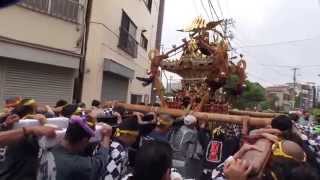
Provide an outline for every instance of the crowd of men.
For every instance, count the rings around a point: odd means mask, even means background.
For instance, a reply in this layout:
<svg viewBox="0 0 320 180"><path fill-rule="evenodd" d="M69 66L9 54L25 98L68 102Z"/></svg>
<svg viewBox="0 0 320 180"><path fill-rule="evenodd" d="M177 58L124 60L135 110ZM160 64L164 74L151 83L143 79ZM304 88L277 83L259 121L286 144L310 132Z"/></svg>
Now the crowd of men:
<svg viewBox="0 0 320 180"><path fill-rule="evenodd" d="M314 152L310 152L306 143L294 130L299 121L297 116L280 115L272 120L271 127L257 128L248 126L248 119L243 119L243 125L212 123L197 118L190 112L181 117L173 117L167 114L132 112L118 106L106 107L97 100L93 100L91 106L87 107L84 103L70 104L63 100L59 100L54 107L46 106L39 106L34 99L22 99L18 97L6 99L5 107L0 115L0 180L68 180L72 179L83 180L126 180L179 180L183 179L210 180L246 180L254 177L265 180L295 180L302 179L319 180L319 165L314 156ZM259 176L253 172L255 168L253 161L259 161L259 154L267 150L256 144L259 139L264 139L272 143L271 156L266 161L262 171ZM49 139L58 139L54 145L49 147L42 147L39 142L42 137ZM51 118L67 120L67 127L60 127L49 122ZM39 125L27 126L15 126L18 124L29 119L37 120ZM245 156L249 151L254 152L253 160L246 160ZM58 132L65 128L63 137L59 140ZM99 134L99 138L92 139Z"/></svg>

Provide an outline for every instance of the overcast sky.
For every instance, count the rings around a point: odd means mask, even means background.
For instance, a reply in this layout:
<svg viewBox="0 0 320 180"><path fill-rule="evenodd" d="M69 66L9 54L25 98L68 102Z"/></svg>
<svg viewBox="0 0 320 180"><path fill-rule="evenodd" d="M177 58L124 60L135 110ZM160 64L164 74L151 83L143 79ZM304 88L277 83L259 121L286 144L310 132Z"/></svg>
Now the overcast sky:
<svg viewBox="0 0 320 180"><path fill-rule="evenodd" d="M320 74L320 0L211 0L218 15L225 18L233 18L235 21L235 26L232 30L235 37L232 42L233 47L237 49L237 53L241 53L245 55L248 65L247 73L250 80L258 82L265 86L276 85L288 82L292 82L293 71L291 70L294 66L299 68L297 78L298 82L315 82L320 86L320 77L316 75ZM188 35L175 30L188 26L196 16L201 16L208 19L207 14L212 20L208 4L208 0L202 0L207 12L203 8L200 0L166 0L163 34L163 39L162 43L165 48L169 48L173 44L181 44L181 39ZM222 12L220 11L219 2Z"/></svg>

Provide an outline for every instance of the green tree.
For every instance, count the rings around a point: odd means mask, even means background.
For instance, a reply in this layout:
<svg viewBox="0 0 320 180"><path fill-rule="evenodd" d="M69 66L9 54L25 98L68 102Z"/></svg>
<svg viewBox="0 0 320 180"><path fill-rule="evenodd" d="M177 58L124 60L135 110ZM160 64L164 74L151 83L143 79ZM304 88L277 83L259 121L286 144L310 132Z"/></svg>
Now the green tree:
<svg viewBox="0 0 320 180"><path fill-rule="evenodd" d="M272 109L272 105L270 101L268 100L267 100L260 102L259 105L261 108L261 110L265 110Z"/></svg>
<svg viewBox="0 0 320 180"><path fill-rule="evenodd" d="M243 93L237 98L235 103L234 106L235 108L242 109L249 108L251 109L257 106L264 101L266 101L265 90L259 83L255 83L248 81L245 82L246 86Z"/></svg>

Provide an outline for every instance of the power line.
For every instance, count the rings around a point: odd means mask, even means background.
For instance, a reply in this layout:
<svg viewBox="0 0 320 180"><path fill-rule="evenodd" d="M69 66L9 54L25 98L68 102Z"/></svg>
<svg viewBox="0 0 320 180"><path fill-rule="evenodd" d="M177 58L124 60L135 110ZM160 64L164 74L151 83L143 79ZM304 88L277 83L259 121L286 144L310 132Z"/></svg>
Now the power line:
<svg viewBox="0 0 320 180"><path fill-rule="evenodd" d="M221 13L221 16L223 19L224 15L221 7L220 0L217 0L218 7Z"/></svg>
<svg viewBox="0 0 320 180"><path fill-rule="evenodd" d="M298 66L301 68L320 68L320 65L307 65L305 66Z"/></svg>
<svg viewBox="0 0 320 180"><path fill-rule="evenodd" d="M209 8L212 9L217 19L218 22L220 18L217 13L211 1L212 0L208 0ZM220 27L223 32L225 32L225 31L221 24L219 24ZM230 45L229 39L228 41L229 45Z"/></svg>
<svg viewBox="0 0 320 180"><path fill-rule="evenodd" d="M90 23L100 25L103 27L115 36L115 37L120 38L120 35L115 32L105 24L100 22L92 21L90 21ZM121 53L116 50L105 44L104 44L106 47L120 55L126 59L128 60L131 59L125 56ZM150 60L143 55L138 52L140 51L137 51L138 56L139 55L144 59L148 61ZM138 43L139 46L142 46L140 45L142 44Z"/></svg>
<svg viewBox="0 0 320 180"><path fill-rule="evenodd" d="M206 15L207 15L208 19L210 19L210 17L204 5L203 0L200 0L202 7L203 8Z"/></svg>
<svg viewBox="0 0 320 180"><path fill-rule="evenodd" d="M219 17L215 9L214 8L212 3L211 0L208 0L209 4L209 8L213 8L212 9L217 19L218 21L219 19Z"/></svg>
<svg viewBox="0 0 320 180"><path fill-rule="evenodd" d="M270 67L269 68L269 69L278 74L282 76L290 76L291 78L291 75L282 73L283 72L280 72L277 70ZM252 54L247 51L248 50L243 49L243 51L247 54L249 54L246 56L253 58L254 59L258 59L252 55ZM265 67L264 65L258 62L254 61L257 65ZM241 45L240 42L239 45Z"/></svg>
<svg viewBox="0 0 320 180"><path fill-rule="evenodd" d="M319 67L320 69L320 65L312 65L300 66L302 65L296 66L280 65L271 65L259 64L258 62L258 65L260 65L264 67L272 67L287 68L291 68L289 69L293 70L293 81L294 87L296 86L297 82L297 70L301 69L302 68L315 68ZM296 42L309 40L317 38L317 36L314 38L303 39L301 40L288 41L285 43L296 43ZM279 73L277 70L273 69L271 69L275 72L281 75L283 73ZM245 46L241 46L241 44L240 43L240 47L243 47ZM284 42L280 42L276 44L282 43ZM241 41L235 38L237 40L240 42ZM241 50L245 50L244 48Z"/></svg>
<svg viewBox="0 0 320 180"><path fill-rule="evenodd" d="M276 85L271 82L254 74L253 74L250 72L247 73L249 74L256 79L269 84L273 86L274 86ZM247 57L255 59L258 59L256 58L250 53L246 49L242 49L244 52L245 53L247 54ZM287 74L285 75L274 69L269 68L273 71L278 74L282 76L290 76L290 77L292 76ZM239 39L235 39L240 42L238 42L232 41L235 43L236 43L241 46L241 41ZM257 65L265 67L264 65L259 63L259 62L254 61ZM235 53L239 54L238 52Z"/></svg>
<svg viewBox="0 0 320 180"><path fill-rule="evenodd" d="M284 65L274 65L276 64L271 65L263 64L258 64L265 67L286 68L292 68L299 67L300 69L303 68L320 68L320 65L308 65L304 66L298 65L294 66ZM289 43L296 43L302 41L306 41L315 39L320 37L320 35L318 35L312 38L309 38L297 40L287 41L283 42L271 43L267 44L255 45L254 46L263 46L275 45ZM239 47L236 47L243 50L245 50L246 47L253 47L253 46L252 44L251 46L242 46L241 43ZM242 42L237 38L233 38L236 40L240 42ZM279 72L278 74L280 74Z"/></svg>
<svg viewBox="0 0 320 180"><path fill-rule="evenodd" d="M320 65L308 65L304 66L300 65L295 66L281 65L276 65L264 64L260 64L263 66L268 67L283 68L293 68L297 67L301 69L310 68L320 68Z"/></svg>
<svg viewBox="0 0 320 180"><path fill-rule="evenodd" d="M228 20L225 20L224 23L225 23L224 26L226 27L223 27L220 23L219 26L220 27L222 31L224 36L226 36L228 23ZM210 10L211 9L212 9L217 19L217 22L220 18L217 13L214 7L213 6L212 2L210 1L212 0L208 0ZM229 38L224 37L227 41L229 46L232 48Z"/></svg>
<svg viewBox="0 0 320 180"><path fill-rule="evenodd" d="M278 72L280 71L269 67L269 69L278 74L282 76L290 76L291 78L291 75L282 73L283 72ZM261 65L260 63L259 65Z"/></svg>
<svg viewBox="0 0 320 180"><path fill-rule="evenodd" d="M262 64L260 65L266 67L270 67L283 68L293 68L297 66L280 65L272 65L266 64Z"/></svg>
<svg viewBox="0 0 320 180"><path fill-rule="evenodd" d="M262 66L265 68L269 68L269 69L283 77L283 76L288 77L292 77L294 86L296 83L297 85L297 76L299 76L297 72L299 70L301 70L301 67L295 66L282 66L280 65L281 68L285 68L289 70L293 70L294 71L293 76L291 73L291 75L284 73L278 71L278 70L271 68L278 65L266 65L258 63L257 64L257 65ZM316 72L315 74L317 74ZM261 81L261 78L260 79Z"/></svg>
<svg viewBox="0 0 320 180"><path fill-rule="evenodd" d="M264 78L261 77L256 75L257 74L254 74L250 72L251 73L248 72L247 74L251 76L252 77L253 77L258 80L271 85L274 86L275 84L274 83L264 79Z"/></svg>
<svg viewBox="0 0 320 180"><path fill-rule="evenodd" d="M319 34L318 36L311 38L302 39L294 40L287 41L277 42L269 43L261 44L251 45L247 45L239 47L236 47L240 49L245 48L260 47L273 46L287 44L291 44L307 41L313 40L319 38Z"/></svg>
<svg viewBox="0 0 320 180"><path fill-rule="evenodd" d="M257 64L264 67L283 68L293 68L298 67L299 69L312 68L320 68L320 64L314 65L294 65L296 66L290 65L292 66L287 65L283 65L271 64L273 65L269 64L259 64L259 63ZM240 42L236 44L238 44L238 45L242 46L241 43L242 42L238 39L236 38L234 39ZM250 54L245 48L241 49L246 52L248 54Z"/></svg>
<svg viewBox="0 0 320 180"><path fill-rule="evenodd" d="M208 0L208 2L210 13L213 21L215 18L214 17L212 7L211 9L209 1L211 0Z"/></svg>

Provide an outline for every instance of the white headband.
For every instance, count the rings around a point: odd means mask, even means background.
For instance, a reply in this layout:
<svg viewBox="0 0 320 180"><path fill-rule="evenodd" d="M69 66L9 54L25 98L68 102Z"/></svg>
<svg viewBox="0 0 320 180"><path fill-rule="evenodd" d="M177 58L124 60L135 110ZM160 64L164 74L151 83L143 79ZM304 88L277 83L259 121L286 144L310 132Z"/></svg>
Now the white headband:
<svg viewBox="0 0 320 180"><path fill-rule="evenodd" d="M196 117L192 115L186 115L188 116L184 117L184 124L186 125L190 125L196 123L197 121Z"/></svg>

